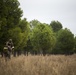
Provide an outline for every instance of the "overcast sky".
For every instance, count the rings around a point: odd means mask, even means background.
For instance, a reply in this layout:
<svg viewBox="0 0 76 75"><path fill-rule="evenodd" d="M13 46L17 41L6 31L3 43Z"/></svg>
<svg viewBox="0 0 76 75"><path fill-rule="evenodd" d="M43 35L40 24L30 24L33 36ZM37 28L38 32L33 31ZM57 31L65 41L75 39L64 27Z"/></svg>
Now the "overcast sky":
<svg viewBox="0 0 76 75"><path fill-rule="evenodd" d="M20 2L20 6L23 11L23 18L27 18L27 21L32 21L30 20L36 19L43 23L47 23L50 24L51 22L51 21L55 20L61 22L64 28L67 27L69 29L76 35L76 0L17 0Z"/></svg>

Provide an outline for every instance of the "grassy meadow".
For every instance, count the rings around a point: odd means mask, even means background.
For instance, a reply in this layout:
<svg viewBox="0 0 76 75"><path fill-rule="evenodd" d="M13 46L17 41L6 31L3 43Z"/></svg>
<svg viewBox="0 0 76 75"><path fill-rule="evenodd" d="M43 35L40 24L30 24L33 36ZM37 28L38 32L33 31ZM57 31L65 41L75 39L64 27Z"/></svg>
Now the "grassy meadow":
<svg viewBox="0 0 76 75"><path fill-rule="evenodd" d="M26 56L22 55L18 57L12 57L10 61L9 59L6 63L4 59L5 58L0 58L0 75L76 75L76 54L67 56L63 55L57 55L43 56L31 56L33 55Z"/></svg>

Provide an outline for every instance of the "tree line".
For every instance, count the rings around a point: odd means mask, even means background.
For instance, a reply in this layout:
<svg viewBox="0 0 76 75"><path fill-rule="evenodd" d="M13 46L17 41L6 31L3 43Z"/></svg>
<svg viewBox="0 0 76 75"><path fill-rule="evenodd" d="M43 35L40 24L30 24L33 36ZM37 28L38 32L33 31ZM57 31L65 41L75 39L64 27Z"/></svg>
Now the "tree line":
<svg viewBox="0 0 76 75"><path fill-rule="evenodd" d="M18 53L19 54L23 53L25 54L29 52L32 54L44 54L42 55L49 54L71 54L76 53L76 36L74 36L74 34L70 31L71 30L67 28L63 29L63 25L58 21L51 21L51 23L50 24L42 23L35 19L29 22L28 22L26 18L22 19L21 19L23 12L19 6L20 6L20 4L18 0L1 0L0 3L0 52L2 52L5 45L5 43L9 38L13 39L14 44L15 48L14 50L14 54Z"/></svg>

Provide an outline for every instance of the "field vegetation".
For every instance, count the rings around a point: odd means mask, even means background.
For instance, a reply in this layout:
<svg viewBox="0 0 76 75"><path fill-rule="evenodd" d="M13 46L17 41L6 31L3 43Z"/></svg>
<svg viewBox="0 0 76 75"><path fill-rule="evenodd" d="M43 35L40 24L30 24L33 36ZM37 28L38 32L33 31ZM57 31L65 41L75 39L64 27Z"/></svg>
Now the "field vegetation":
<svg viewBox="0 0 76 75"><path fill-rule="evenodd" d="M26 56L22 55L18 57L12 57L11 60L5 61L4 58L0 58L0 75L76 75L76 54L67 56L63 55L54 55L46 56L48 55L44 56L37 56L39 55L36 56L32 55Z"/></svg>

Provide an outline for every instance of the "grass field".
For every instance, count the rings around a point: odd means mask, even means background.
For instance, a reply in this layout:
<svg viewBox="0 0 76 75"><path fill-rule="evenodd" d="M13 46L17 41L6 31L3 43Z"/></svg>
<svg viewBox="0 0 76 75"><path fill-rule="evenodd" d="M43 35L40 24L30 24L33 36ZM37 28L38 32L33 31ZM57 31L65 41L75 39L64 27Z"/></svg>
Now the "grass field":
<svg viewBox="0 0 76 75"><path fill-rule="evenodd" d="M5 58L0 58L0 75L76 75L76 54L67 56L63 55L57 55L43 56L34 56L28 55L30 56L24 56L22 55L18 57L12 57L12 59L7 61L6 63L4 59Z"/></svg>

